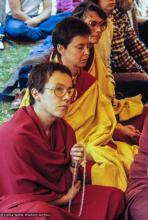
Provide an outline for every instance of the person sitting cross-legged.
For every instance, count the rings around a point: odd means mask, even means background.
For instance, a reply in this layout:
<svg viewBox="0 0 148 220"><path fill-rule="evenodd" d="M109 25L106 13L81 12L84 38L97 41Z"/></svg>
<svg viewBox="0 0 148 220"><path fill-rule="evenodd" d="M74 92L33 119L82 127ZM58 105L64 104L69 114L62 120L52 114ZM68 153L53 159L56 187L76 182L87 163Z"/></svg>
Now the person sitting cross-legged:
<svg viewBox="0 0 148 220"><path fill-rule="evenodd" d="M85 166L83 180L81 185L81 181L80 162L84 161L83 166L86 165L84 147L84 145L76 143L74 131L71 127L63 118L67 112L70 104L76 97L76 90L73 86L71 73L69 69L61 64L54 63L36 65L32 70L29 77L28 85L30 96L30 106L21 108L16 112L12 118L0 126L0 148L1 152L0 157L1 165L0 174L1 178L0 185L0 207L1 219L6 220L11 218L17 220L25 220L27 216L34 220L98 220L110 220L117 219L122 214L124 207L124 195L122 191L112 187L85 185Z"/></svg>

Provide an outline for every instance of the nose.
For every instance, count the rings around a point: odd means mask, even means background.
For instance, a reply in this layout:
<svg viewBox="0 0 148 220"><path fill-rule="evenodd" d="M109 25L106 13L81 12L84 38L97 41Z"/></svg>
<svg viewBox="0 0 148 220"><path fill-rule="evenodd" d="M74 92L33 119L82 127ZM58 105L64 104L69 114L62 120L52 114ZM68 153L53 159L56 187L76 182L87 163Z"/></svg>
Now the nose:
<svg viewBox="0 0 148 220"><path fill-rule="evenodd" d="M70 101L71 100L71 96L69 94L67 90L65 94L63 97L64 100Z"/></svg>
<svg viewBox="0 0 148 220"><path fill-rule="evenodd" d="M84 46L84 53L85 55L89 55L90 51L88 44L85 48Z"/></svg>
<svg viewBox="0 0 148 220"><path fill-rule="evenodd" d="M98 32L102 32L102 29L100 25L97 25L96 28L97 33Z"/></svg>

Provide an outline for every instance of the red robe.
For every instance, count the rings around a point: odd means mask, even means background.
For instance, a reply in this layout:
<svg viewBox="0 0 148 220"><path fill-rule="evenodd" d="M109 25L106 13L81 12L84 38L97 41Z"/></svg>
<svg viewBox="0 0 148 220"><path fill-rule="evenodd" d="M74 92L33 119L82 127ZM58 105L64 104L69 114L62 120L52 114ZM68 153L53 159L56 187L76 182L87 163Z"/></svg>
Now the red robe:
<svg viewBox="0 0 148 220"><path fill-rule="evenodd" d="M146 220L148 217L148 115L145 120L144 126L141 137L140 138L139 147L140 145L139 153L140 154L136 155L129 175L129 180L128 187L126 193L127 207L125 217L126 220L134 219L135 220Z"/></svg>
<svg viewBox="0 0 148 220"><path fill-rule="evenodd" d="M67 213L67 206L54 206L49 203L61 197L71 187L72 175L69 169L70 157L70 150L75 142L75 136L71 127L62 119L58 119L55 121L50 129L50 138L46 136L41 123L31 106L30 107L19 109L11 119L0 127L0 161L1 165L0 174L0 218L6 220L13 216L13 219L26 219L25 215L32 215L31 219L38 220L42 219L59 220L112 220L117 218L122 213L124 206L124 200L123 193L119 190L112 187L94 186L86 186L84 205L82 215L79 219L78 214L80 206L81 192L75 197L72 203L71 213Z"/></svg>

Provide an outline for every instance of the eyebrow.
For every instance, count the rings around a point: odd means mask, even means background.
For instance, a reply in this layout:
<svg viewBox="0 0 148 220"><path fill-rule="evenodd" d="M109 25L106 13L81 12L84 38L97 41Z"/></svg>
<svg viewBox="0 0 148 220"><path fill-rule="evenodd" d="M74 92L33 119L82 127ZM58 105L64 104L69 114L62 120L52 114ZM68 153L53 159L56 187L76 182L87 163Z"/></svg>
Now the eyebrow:
<svg viewBox="0 0 148 220"><path fill-rule="evenodd" d="M51 84L54 86L59 86L66 87L65 85L61 83L56 83L58 84L53 84L55 85ZM73 86L69 86L71 87L67 87L70 88L73 88Z"/></svg>

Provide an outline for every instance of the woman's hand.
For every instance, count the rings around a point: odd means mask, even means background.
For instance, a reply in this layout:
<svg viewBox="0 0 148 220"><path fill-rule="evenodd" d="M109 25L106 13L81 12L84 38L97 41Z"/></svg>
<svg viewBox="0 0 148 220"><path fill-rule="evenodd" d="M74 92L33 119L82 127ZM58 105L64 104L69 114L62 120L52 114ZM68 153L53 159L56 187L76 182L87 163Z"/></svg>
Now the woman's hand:
<svg viewBox="0 0 148 220"><path fill-rule="evenodd" d="M82 144L74 144L74 145L71 149L70 156L71 154L72 163L78 163L79 164L83 161L84 157L84 145Z"/></svg>
<svg viewBox="0 0 148 220"><path fill-rule="evenodd" d="M36 17L32 18L31 18L25 21L24 24L25 22L28 26L35 27L37 26L39 22L37 21Z"/></svg>
<svg viewBox="0 0 148 220"><path fill-rule="evenodd" d="M81 182L79 179L74 185L73 189L72 187L70 188L65 196L66 196L68 202L71 198L72 199L77 195L81 188Z"/></svg>
<svg viewBox="0 0 148 220"><path fill-rule="evenodd" d="M51 202L52 205L66 205L69 201L69 200L74 198L78 193L80 190L81 186L81 182L79 181L77 181L74 185L73 189L72 186L67 192L67 193L60 198Z"/></svg>
<svg viewBox="0 0 148 220"><path fill-rule="evenodd" d="M140 131L136 129L133 125L124 125L120 126L120 129L123 134L130 137L130 138L139 137L141 133L140 132Z"/></svg>
<svg viewBox="0 0 148 220"><path fill-rule="evenodd" d="M114 140L124 141L128 143L129 141L129 144L131 140L132 141L136 143L135 141L137 141L141 134L139 130L138 130L132 125L123 125L119 123L118 123L115 129L113 136Z"/></svg>

